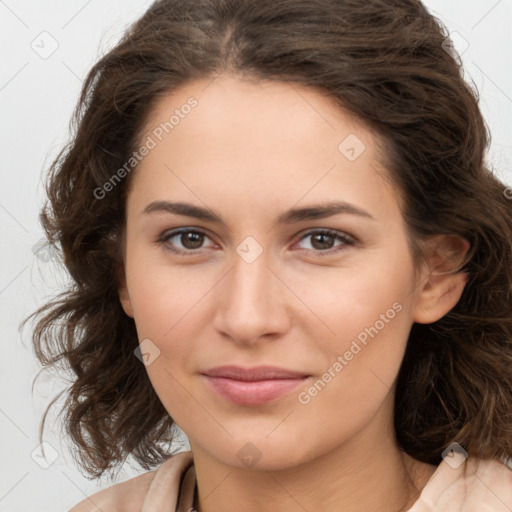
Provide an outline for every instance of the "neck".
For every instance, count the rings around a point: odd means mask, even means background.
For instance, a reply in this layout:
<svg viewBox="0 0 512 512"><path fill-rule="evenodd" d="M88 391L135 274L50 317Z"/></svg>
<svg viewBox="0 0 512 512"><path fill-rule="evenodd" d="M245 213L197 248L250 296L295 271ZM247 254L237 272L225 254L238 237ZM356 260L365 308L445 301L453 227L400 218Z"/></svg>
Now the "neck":
<svg viewBox="0 0 512 512"><path fill-rule="evenodd" d="M353 438L329 451L301 464L277 470L266 471L228 466L217 460L191 441L198 487L198 512L218 512L240 508L247 512L280 512L321 510L325 512L370 512L402 512L408 510L418 498L422 489L435 470L433 466L416 461L401 451L396 444L391 422L387 422L388 428L383 430L381 421L374 421Z"/></svg>

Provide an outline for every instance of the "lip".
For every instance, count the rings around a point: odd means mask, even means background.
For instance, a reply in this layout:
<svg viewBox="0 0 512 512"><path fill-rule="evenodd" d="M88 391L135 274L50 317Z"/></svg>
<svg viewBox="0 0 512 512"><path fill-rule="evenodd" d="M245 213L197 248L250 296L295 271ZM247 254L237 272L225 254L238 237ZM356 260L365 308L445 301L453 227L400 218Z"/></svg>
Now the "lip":
<svg viewBox="0 0 512 512"><path fill-rule="evenodd" d="M202 373L210 387L220 395L231 402L241 405L255 406L264 404L287 395L311 376L305 373L271 366L262 366L251 368L244 368L237 366L223 366L210 369Z"/></svg>

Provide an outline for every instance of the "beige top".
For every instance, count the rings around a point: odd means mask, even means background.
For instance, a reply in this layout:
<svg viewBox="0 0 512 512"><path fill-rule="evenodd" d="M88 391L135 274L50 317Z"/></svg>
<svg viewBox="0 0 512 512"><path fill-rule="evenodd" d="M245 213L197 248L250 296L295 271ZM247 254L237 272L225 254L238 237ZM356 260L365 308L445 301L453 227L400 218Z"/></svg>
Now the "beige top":
<svg viewBox="0 0 512 512"><path fill-rule="evenodd" d="M470 457L457 467L442 461L426 485L417 501L407 512L512 512L512 471L503 462L475 459ZM162 464L157 470L148 472L103 490L77 504L70 512L197 512L197 487L192 452L188 451L174 455Z"/></svg>

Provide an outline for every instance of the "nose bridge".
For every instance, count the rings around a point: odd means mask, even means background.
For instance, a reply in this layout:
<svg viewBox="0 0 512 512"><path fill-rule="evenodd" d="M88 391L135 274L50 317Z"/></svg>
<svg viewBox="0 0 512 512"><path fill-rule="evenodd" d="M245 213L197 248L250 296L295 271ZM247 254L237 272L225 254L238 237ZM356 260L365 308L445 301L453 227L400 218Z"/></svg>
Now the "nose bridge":
<svg viewBox="0 0 512 512"><path fill-rule="evenodd" d="M286 327L287 318L282 295L279 289L279 282L269 268L271 264L268 252L262 249L258 250L249 240L248 245L241 243L233 257L233 268L226 278L223 291L217 305L217 328L225 333L238 342L251 342L266 334L279 332Z"/></svg>
<svg viewBox="0 0 512 512"><path fill-rule="evenodd" d="M246 259L238 254L234 259L234 266L231 277L232 283L231 297L234 302L241 306L245 304L254 308L253 301L262 306L266 301L266 296L272 286L271 280L272 274L267 267L269 263L267 253L260 255L252 261Z"/></svg>

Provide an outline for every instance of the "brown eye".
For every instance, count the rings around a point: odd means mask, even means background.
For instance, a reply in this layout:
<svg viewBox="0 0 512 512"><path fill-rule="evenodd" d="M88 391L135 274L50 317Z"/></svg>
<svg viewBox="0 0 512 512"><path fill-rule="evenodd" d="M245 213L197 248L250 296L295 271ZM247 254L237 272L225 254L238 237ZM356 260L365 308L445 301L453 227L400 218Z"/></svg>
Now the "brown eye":
<svg viewBox="0 0 512 512"><path fill-rule="evenodd" d="M182 244L185 248L193 250L194 249L200 248L204 240L204 235L201 233L189 231L190 232L184 232L179 235L179 239Z"/></svg>
<svg viewBox="0 0 512 512"><path fill-rule="evenodd" d="M318 233L320 234L311 235L312 244L315 249L322 250L328 249L332 248L332 244L334 243L335 239L332 235L322 233Z"/></svg>
<svg viewBox="0 0 512 512"><path fill-rule="evenodd" d="M182 229L164 233L158 240L159 243L163 244L166 249L178 254L186 254L202 248L205 240L208 238L206 234L201 231L189 229Z"/></svg>
<svg viewBox="0 0 512 512"><path fill-rule="evenodd" d="M306 250L321 253L329 254L341 250L348 245L354 245L355 243L354 238L339 232L328 230L316 230L305 234L301 239L301 242L309 238L311 240L310 247L306 247ZM336 246L336 241L340 242Z"/></svg>

